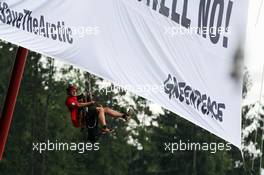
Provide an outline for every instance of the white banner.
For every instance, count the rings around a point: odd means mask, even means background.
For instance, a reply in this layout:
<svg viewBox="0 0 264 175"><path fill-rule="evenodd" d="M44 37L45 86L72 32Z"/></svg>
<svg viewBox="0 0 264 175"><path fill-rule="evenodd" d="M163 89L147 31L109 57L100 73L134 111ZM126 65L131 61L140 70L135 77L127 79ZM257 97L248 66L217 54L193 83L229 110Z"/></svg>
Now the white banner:
<svg viewBox="0 0 264 175"><path fill-rule="evenodd" d="M230 75L233 65L233 56L244 39L247 17L247 0L103 0L25 0L0 0L0 38L13 43L77 66L126 88L127 86L133 92L154 102L226 140L240 148L241 144L241 84L234 81Z"/></svg>

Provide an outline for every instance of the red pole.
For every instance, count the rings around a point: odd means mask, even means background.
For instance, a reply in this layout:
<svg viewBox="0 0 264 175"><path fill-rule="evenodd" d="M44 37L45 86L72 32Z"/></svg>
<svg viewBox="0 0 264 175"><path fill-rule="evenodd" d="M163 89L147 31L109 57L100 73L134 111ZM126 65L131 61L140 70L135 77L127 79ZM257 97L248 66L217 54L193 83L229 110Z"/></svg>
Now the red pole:
<svg viewBox="0 0 264 175"><path fill-rule="evenodd" d="M17 51L16 58L13 68L8 90L6 97L4 106L2 111L2 115L0 119L0 160L2 160L2 158L10 127L16 102L17 96L19 91L20 85L22 79L26 61L28 53L28 50L24 48L20 47L19 47Z"/></svg>

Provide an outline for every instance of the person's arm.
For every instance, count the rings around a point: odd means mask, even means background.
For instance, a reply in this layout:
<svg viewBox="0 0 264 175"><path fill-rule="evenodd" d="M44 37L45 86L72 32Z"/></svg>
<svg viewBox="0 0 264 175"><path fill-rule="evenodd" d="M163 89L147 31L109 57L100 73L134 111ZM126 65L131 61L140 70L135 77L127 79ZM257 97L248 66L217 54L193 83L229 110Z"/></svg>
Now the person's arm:
<svg viewBox="0 0 264 175"><path fill-rule="evenodd" d="M78 107L84 107L89 106L95 103L96 102L92 101L90 102L82 103L78 103Z"/></svg>

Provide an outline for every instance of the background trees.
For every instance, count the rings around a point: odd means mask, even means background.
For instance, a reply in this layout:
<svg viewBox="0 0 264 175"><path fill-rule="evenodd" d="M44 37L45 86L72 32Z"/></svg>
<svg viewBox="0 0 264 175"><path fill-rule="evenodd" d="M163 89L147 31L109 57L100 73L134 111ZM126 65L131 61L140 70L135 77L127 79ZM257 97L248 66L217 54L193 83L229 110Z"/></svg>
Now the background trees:
<svg viewBox="0 0 264 175"><path fill-rule="evenodd" d="M64 65L35 53L31 52L28 58L23 80L16 107L13 121L3 161L0 164L0 174L7 175L49 174L53 175L90 174L114 175L135 174L144 175L148 174L209 175L241 174L245 172L241 155L239 150L233 147L231 151L219 151L214 154L204 151L181 151L171 154L164 150L164 142L174 142L178 140L196 142L226 142L166 110L156 113L151 109L151 103L126 91L119 91L113 90L113 84L68 65ZM66 96L65 91L68 82L73 81L78 84L82 90L86 90L88 77L91 84L94 99L104 105L121 111L132 105L135 110L137 117L127 123L118 120L108 119L109 125L117 130L116 135L105 136L100 139L100 151L81 154L67 151L40 153L32 151L32 142L39 142L51 141L76 142L82 141L80 131L72 127L68 111L64 104ZM1 108L7 89L10 74L16 50L15 46L1 41L0 46L0 103ZM254 106L247 105L243 107L244 125L245 146L246 170L250 170L252 159L251 151L246 151L246 147L254 137L254 131L246 132L255 116L250 118L250 111ZM98 87L110 90L107 94ZM255 130L263 125L257 122ZM244 93L250 85L246 84Z"/></svg>

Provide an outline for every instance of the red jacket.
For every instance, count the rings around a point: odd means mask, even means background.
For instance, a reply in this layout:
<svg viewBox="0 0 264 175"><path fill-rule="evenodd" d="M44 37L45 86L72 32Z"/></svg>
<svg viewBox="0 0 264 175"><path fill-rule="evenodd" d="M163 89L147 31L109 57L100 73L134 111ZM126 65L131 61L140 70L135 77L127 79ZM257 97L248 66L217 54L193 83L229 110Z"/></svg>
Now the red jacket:
<svg viewBox="0 0 264 175"><path fill-rule="evenodd" d="M66 105L70 111L71 113L71 119L74 126L74 127L78 128L80 124L79 123L78 109L79 103L77 100L77 96L71 96L67 97L66 101Z"/></svg>

